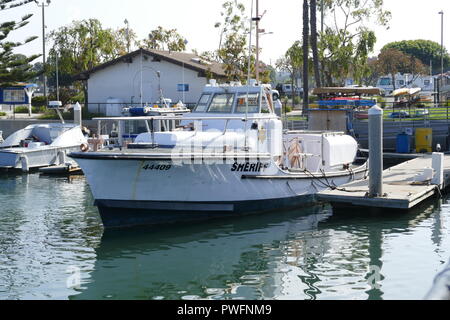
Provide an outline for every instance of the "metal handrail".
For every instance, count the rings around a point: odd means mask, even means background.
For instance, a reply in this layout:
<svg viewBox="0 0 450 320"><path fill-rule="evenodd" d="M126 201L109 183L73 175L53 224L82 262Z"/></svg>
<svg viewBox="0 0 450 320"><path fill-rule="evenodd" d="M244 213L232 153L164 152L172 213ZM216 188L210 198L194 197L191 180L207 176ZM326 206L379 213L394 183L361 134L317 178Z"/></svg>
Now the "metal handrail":
<svg viewBox="0 0 450 320"><path fill-rule="evenodd" d="M203 116L195 117L171 116L159 116L137 117L104 117L94 118L91 120L98 121L137 121L170 120L183 120L187 121L194 120L239 120L243 121L252 120L256 120L276 118L276 116L272 114L268 114L264 116L252 117L247 117L225 116L207 117Z"/></svg>

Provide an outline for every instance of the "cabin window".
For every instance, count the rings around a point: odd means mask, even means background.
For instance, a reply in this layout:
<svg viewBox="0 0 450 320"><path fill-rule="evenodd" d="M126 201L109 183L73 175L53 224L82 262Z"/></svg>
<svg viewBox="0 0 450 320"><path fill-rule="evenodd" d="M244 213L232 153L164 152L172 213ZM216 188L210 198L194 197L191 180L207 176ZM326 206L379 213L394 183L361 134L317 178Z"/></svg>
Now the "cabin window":
<svg viewBox="0 0 450 320"><path fill-rule="evenodd" d="M226 94L216 94L213 99L208 110L209 113L231 113L234 101L234 94L224 93Z"/></svg>
<svg viewBox="0 0 450 320"><path fill-rule="evenodd" d="M391 79L387 78L381 78L380 81L380 85L383 86L387 86L391 85Z"/></svg>
<svg viewBox="0 0 450 320"><path fill-rule="evenodd" d="M261 113L271 113L271 109L269 105L268 96L265 94L262 99L261 106Z"/></svg>
<svg viewBox="0 0 450 320"><path fill-rule="evenodd" d="M198 103L196 108L195 108L194 112L206 112L209 100L210 100L211 95L209 94L205 94L203 95L202 95Z"/></svg>
<svg viewBox="0 0 450 320"><path fill-rule="evenodd" d="M249 93L248 96L248 113L259 113L259 94L257 93ZM246 93L242 93L238 95L238 98L235 113L246 113L247 111L247 95Z"/></svg>
<svg viewBox="0 0 450 320"><path fill-rule="evenodd" d="M424 80L424 86L430 86L431 82L430 80Z"/></svg>

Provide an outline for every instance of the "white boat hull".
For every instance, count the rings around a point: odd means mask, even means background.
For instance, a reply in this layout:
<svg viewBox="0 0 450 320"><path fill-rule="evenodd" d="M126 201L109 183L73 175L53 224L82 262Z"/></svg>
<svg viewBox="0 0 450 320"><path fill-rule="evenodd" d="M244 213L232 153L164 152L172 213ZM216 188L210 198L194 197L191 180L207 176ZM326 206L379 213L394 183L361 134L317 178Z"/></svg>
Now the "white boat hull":
<svg viewBox="0 0 450 320"><path fill-rule="evenodd" d="M249 161L248 166L245 161L214 164L177 164L171 160L121 159L114 158L108 159L84 159L75 155L76 159L86 176L105 226L110 227L201 219L215 217L269 211L282 208L290 208L315 201L314 194L330 185L341 185L355 179L361 179L366 171L364 166L354 172L344 171L328 174L326 179L319 175L314 177L305 173L293 174L271 169L269 161Z"/></svg>
<svg viewBox="0 0 450 320"><path fill-rule="evenodd" d="M80 145L73 146L61 147L52 147L50 146L37 149L19 148L15 148L0 150L0 169L17 169L27 171L30 169L50 166L55 165L62 165L68 162L70 163L75 162L67 157L68 153L79 151Z"/></svg>
<svg viewBox="0 0 450 320"><path fill-rule="evenodd" d="M0 144L0 169L20 169L27 173L30 169L64 164L68 161L69 163L73 160L67 159L66 155L72 152L76 152L80 150L80 145L86 143L87 139L84 136L80 126L74 124L54 123L48 124L42 123L31 125L23 129L16 131Z"/></svg>

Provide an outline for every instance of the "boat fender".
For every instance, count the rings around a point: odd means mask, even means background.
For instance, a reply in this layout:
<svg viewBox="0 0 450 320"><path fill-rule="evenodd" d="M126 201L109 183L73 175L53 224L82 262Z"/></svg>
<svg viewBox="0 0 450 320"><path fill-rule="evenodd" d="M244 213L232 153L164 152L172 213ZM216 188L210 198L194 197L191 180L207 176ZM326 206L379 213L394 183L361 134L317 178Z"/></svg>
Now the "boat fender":
<svg viewBox="0 0 450 320"><path fill-rule="evenodd" d="M89 145L85 143L84 143L80 145L80 150L83 152L88 152L89 150Z"/></svg>
<svg viewBox="0 0 450 320"><path fill-rule="evenodd" d="M22 172L29 172L29 165L28 158L25 156L21 156L20 159L22 168Z"/></svg>

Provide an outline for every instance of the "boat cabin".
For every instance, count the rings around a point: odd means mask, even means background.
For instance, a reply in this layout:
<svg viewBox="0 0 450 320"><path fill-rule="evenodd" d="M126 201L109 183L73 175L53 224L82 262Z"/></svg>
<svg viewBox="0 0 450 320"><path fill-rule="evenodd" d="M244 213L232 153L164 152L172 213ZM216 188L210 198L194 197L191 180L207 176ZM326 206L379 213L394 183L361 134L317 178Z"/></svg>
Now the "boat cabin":
<svg viewBox="0 0 450 320"><path fill-rule="evenodd" d="M261 116L269 118L277 118L277 109L281 109L281 104L278 100L278 95L274 95L270 85L258 85L253 81L250 86L243 86L239 83L232 83L229 85L217 85L215 81L211 81L211 83L205 87L197 105L193 110L192 115L186 115L185 118L196 117L235 117L240 119L234 120L207 120L203 122L204 129L213 129L224 130L225 126L229 129L241 129L245 130L245 123L241 120L246 117Z"/></svg>

